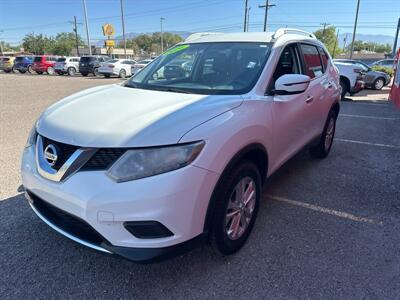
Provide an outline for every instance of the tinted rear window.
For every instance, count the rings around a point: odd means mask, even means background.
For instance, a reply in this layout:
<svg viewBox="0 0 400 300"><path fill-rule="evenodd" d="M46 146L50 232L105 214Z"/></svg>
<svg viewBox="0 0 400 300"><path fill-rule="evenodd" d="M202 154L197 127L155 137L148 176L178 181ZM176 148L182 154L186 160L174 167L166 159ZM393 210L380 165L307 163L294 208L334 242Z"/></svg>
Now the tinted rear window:
<svg viewBox="0 0 400 300"><path fill-rule="evenodd" d="M79 60L82 62L86 62L93 61L96 59L93 57L83 57Z"/></svg>
<svg viewBox="0 0 400 300"><path fill-rule="evenodd" d="M66 58L59 58L58 57L57 62L65 62L66 60Z"/></svg>
<svg viewBox="0 0 400 300"><path fill-rule="evenodd" d="M42 61L42 57L35 57L34 60L34 62L41 62Z"/></svg>

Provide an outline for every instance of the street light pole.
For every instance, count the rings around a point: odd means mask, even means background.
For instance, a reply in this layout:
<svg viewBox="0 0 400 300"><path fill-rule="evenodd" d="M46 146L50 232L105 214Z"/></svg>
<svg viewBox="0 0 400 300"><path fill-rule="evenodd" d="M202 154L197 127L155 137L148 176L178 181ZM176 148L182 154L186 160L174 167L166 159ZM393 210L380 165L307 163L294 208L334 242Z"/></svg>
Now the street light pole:
<svg viewBox="0 0 400 300"><path fill-rule="evenodd" d="M83 0L84 13L85 17L86 31L87 38L87 42L89 50L89 55L92 55L90 40L89 36L89 32L88 19L87 15L86 0Z"/></svg>
<svg viewBox="0 0 400 300"><path fill-rule="evenodd" d="M266 1L265 5L261 5L257 6L260 8L264 8L265 9L264 20L264 32L268 31L267 30L267 24L268 16L268 12L271 7L275 7L276 6L275 4L271 4L270 6L269 1L270 0L266 0Z"/></svg>
<svg viewBox="0 0 400 300"><path fill-rule="evenodd" d="M248 6L248 0L245 0L245 9L244 13L245 11L244 16L244 32L246 32L247 28L247 22Z"/></svg>
<svg viewBox="0 0 400 300"><path fill-rule="evenodd" d="M124 48L124 55L126 59L127 57L126 48L126 44L125 27L124 21L123 4L123 0L120 0L121 13L122 27L123 34Z"/></svg>
<svg viewBox="0 0 400 300"><path fill-rule="evenodd" d="M359 9L360 4L360 0L357 0L357 6L355 20L353 33L351 47L350 54L350 58L351 60L353 56L354 46L356 31L358 19Z"/></svg>
<svg viewBox="0 0 400 300"><path fill-rule="evenodd" d="M164 51L164 47L163 34L163 22L165 19L166 18L162 17L160 19L160 26L161 32L160 30L161 38L161 53L165 52Z"/></svg>

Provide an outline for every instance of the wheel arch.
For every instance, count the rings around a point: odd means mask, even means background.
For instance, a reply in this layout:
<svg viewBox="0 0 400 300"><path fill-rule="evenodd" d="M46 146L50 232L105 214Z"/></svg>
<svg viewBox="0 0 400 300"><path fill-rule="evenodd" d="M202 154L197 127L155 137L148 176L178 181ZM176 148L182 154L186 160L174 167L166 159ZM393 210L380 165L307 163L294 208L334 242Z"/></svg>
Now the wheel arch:
<svg viewBox="0 0 400 300"><path fill-rule="evenodd" d="M262 185L265 181L268 173L268 153L266 148L262 144L258 143L251 143L240 150L236 153L228 163L221 174L215 186L210 199L207 210L204 225L203 231L208 232L212 225L213 218L213 214L217 199L216 198L216 192L224 177L239 163L244 160L248 160L253 162L261 173Z"/></svg>
<svg viewBox="0 0 400 300"><path fill-rule="evenodd" d="M340 75L340 81L342 81L346 84L347 88L348 93L350 90L351 84L349 78L345 77L347 76Z"/></svg>

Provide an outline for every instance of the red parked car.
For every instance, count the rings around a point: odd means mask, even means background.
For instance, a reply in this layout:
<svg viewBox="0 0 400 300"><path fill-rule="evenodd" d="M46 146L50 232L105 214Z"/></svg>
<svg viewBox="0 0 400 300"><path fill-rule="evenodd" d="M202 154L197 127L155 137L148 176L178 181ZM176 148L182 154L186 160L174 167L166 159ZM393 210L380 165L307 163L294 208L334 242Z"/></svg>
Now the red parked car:
<svg viewBox="0 0 400 300"><path fill-rule="evenodd" d="M36 72L38 74L42 74L45 72L49 74L49 75L53 75L55 71L54 72L54 68L55 62L56 62L58 57L54 56L40 55L42 56L35 56L33 61L32 70Z"/></svg>

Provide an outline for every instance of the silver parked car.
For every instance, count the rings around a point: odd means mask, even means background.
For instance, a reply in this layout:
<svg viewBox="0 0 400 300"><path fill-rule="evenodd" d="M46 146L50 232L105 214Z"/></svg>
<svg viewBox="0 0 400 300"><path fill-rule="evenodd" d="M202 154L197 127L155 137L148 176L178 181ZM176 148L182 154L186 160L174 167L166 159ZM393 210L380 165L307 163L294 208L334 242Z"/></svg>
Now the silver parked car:
<svg viewBox="0 0 400 300"><path fill-rule="evenodd" d="M79 69L79 64L80 58L78 57L60 57L55 64L54 68L56 73L59 75L67 74L71 76L74 76Z"/></svg>
<svg viewBox="0 0 400 300"><path fill-rule="evenodd" d="M364 63L360 61L353 60L347 59L335 59L334 62L342 62L356 65L360 68L365 72L364 83L366 88L371 88L376 90L380 90L385 86L389 84L391 80L391 76L387 73L373 70L371 67Z"/></svg>
<svg viewBox="0 0 400 300"><path fill-rule="evenodd" d="M380 60L375 62L370 65L372 66L378 66L390 68L394 68L394 59L382 59L384 60Z"/></svg>

